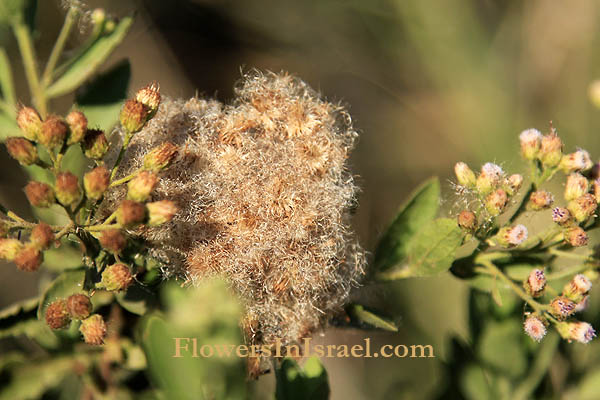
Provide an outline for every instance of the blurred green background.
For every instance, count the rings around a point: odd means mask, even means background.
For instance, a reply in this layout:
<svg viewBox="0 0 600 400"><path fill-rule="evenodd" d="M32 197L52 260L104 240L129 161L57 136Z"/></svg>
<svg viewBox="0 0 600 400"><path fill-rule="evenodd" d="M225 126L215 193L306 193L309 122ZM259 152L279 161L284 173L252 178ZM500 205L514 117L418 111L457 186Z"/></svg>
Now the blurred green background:
<svg viewBox="0 0 600 400"><path fill-rule="evenodd" d="M570 152L578 145L598 157L600 112L591 105L587 93L590 82L599 77L600 1L561 2L552 0L303 0L190 0L88 1L89 8L102 7L116 17L136 13L135 24L125 41L112 56L105 69L128 57L132 66L132 91L156 79L163 94L171 97L212 96L228 102L241 69L286 70L301 77L330 100L347 104L361 138L350 162L362 189L354 222L361 244L370 251L408 193L428 176L440 176L448 199L444 206L448 214L453 212L450 180L455 161L462 160L477 168L486 161L498 162L509 172L525 172L518 151L518 133L533 126L545 132L551 119ZM468 341L467 286L448 274L438 278L407 281L356 290L355 297L366 303L383 307L401 327L397 335L332 328L316 339L321 343L356 343L369 335L374 343L433 344L437 359L323 359L331 381L332 399L442 398L449 376L443 368L452 334ZM0 196L4 204L29 216L24 193L25 176L2 148L0 164ZM0 265L0 306L37 293L37 286L49 277L43 272L33 275L15 272L14 266ZM41 59L45 61L65 13L58 0L40 1L37 43ZM28 105L27 88L11 32L2 32L0 38L12 57L21 102ZM273 393L272 375L260 379L257 393ZM73 100L65 97L54 104L54 112L65 112ZM80 36L72 44L85 38L86 21L79 22Z"/></svg>

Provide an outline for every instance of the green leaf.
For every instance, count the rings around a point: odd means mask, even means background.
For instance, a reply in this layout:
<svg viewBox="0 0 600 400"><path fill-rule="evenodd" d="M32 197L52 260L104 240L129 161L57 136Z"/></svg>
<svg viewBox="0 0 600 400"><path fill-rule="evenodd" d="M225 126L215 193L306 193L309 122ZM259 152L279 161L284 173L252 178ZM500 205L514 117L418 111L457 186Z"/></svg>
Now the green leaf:
<svg viewBox="0 0 600 400"><path fill-rule="evenodd" d="M595 400L600 398L600 368L598 368L589 372L584 376L579 385L579 389L576 398L579 400Z"/></svg>
<svg viewBox="0 0 600 400"><path fill-rule="evenodd" d="M99 37L93 45L83 53L79 55L77 59L70 63L69 68L51 85L47 88L46 93L47 97L51 99L68 93L73 91L84 83L90 76L96 72L98 68L108 57L112 52L124 39L133 21L132 17L126 17L121 20L114 29L109 33Z"/></svg>
<svg viewBox="0 0 600 400"><path fill-rule="evenodd" d="M516 319L508 319L500 322L492 321L488 322L481 336L478 348L478 354L482 361L496 370L512 378L517 378L523 375L527 369L527 359L523 348L522 341L526 337L523 333L521 324Z"/></svg>
<svg viewBox="0 0 600 400"><path fill-rule="evenodd" d="M447 218L441 218L429 222L423 229L418 232L410 242L407 250L408 258L406 265L397 267L379 274L379 278L383 280L392 280L413 277L423 277L436 275L449 269L455 258L456 251L462 243L463 235L455 220Z"/></svg>
<svg viewBox="0 0 600 400"><path fill-rule="evenodd" d="M392 223L380 240L375 252L374 266L375 270L380 271L399 265L406 258L408 244L412 238L424 225L435 217L439 208L440 184L438 178L431 178L414 191L407 202L403 205Z"/></svg>
<svg viewBox="0 0 600 400"><path fill-rule="evenodd" d="M0 141L3 141L10 137L21 136L23 135L16 123L16 120L12 117L3 112L0 112Z"/></svg>
<svg viewBox="0 0 600 400"><path fill-rule="evenodd" d="M77 269L62 272L49 286L43 294L40 300L38 308L37 316L39 320L43 320L45 315L46 308L54 301L58 299L65 298L73 294L84 292L84 283L86 274L85 269Z"/></svg>
<svg viewBox="0 0 600 400"><path fill-rule="evenodd" d="M86 114L89 126L98 128L107 131L111 129L118 121L120 109L124 101L127 97L127 90L129 85L131 74L131 68L128 60L124 60L106 72L98 76L89 84L84 87L77 93L76 98L77 107Z"/></svg>
<svg viewBox="0 0 600 400"><path fill-rule="evenodd" d="M368 324L381 329L389 331L397 332L398 329L395 323L372 312L365 309L363 305L357 304L351 304L345 309L351 318L362 324Z"/></svg>
<svg viewBox="0 0 600 400"><path fill-rule="evenodd" d="M285 358L282 362L280 367L276 369L276 400L301 400L305 399L318 400L325 400L329 398L330 392L327 373L317 357L310 357L306 362L303 369L291 358Z"/></svg>
<svg viewBox="0 0 600 400"><path fill-rule="evenodd" d="M145 288L137 284L130 287L124 292L117 293L115 297L117 301L123 308L132 313L139 315L145 315L148 309L156 305L156 295Z"/></svg>
<svg viewBox="0 0 600 400"><path fill-rule="evenodd" d="M15 337L21 335L25 336L36 341L45 348L54 348L58 345L59 341L48 327L41 321L37 320L37 310L39 302L39 298L33 298L15 304L1 311L0 312L0 338L9 337Z"/></svg>
<svg viewBox="0 0 600 400"><path fill-rule="evenodd" d="M492 399L498 397L495 377L490 372L485 370L480 366L476 364L470 364L463 369L460 379L460 385L463 393L468 400Z"/></svg>

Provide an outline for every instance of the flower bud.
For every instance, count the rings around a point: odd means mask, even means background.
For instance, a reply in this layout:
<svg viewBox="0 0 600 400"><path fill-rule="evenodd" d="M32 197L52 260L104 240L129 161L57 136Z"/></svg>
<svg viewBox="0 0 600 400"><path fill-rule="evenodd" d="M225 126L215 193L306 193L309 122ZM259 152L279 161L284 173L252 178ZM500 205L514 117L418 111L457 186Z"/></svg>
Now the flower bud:
<svg viewBox="0 0 600 400"><path fill-rule="evenodd" d="M79 320L87 319L90 315L92 310L92 304L89 297L83 294L75 294L68 297L66 303L67 309L69 314L72 319Z"/></svg>
<svg viewBox="0 0 600 400"><path fill-rule="evenodd" d="M571 173L577 171L585 171L592 168L593 164L587 151L580 149L573 153L568 154L562 157L560 164L560 168L566 173Z"/></svg>
<svg viewBox="0 0 600 400"><path fill-rule="evenodd" d="M545 167L553 167L557 166L560 162L562 157L562 150L563 144L561 140L554 132L550 134L546 135L542 138L540 147L539 156L540 160Z"/></svg>
<svg viewBox="0 0 600 400"><path fill-rule="evenodd" d="M144 169L154 171L156 172L166 168L171 164L176 157L178 153L178 148L174 144L169 142L166 142L156 147L146 154L143 161L144 165Z"/></svg>
<svg viewBox="0 0 600 400"><path fill-rule="evenodd" d="M560 320L564 320L574 313L576 305L574 302L565 297L561 296L561 297L554 298L550 304L550 312Z"/></svg>
<svg viewBox="0 0 600 400"><path fill-rule="evenodd" d="M143 202L147 200L150 196L150 194L157 184L158 182L158 177L155 173L148 171L140 171L128 184L128 189L127 198L134 201Z"/></svg>
<svg viewBox="0 0 600 400"><path fill-rule="evenodd" d="M475 188L476 178L475 173L470 169L466 163L462 162L459 162L455 164L454 170L459 184L465 187L470 188Z"/></svg>
<svg viewBox="0 0 600 400"><path fill-rule="evenodd" d="M29 272L33 272L37 271L43 262L43 254L38 247L34 244L30 243L22 247L16 256L14 262L19 270Z"/></svg>
<svg viewBox="0 0 600 400"><path fill-rule="evenodd" d="M546 326L546 322L541 318L535 315L531 315L527 317L524 323L524 329L527 335L531 337L534 341L540 342L546 334L547 331Z"/></svg>
<svg viewBox="0 0 600 400"><path fill-rule="evenodd" d="M518 174L514 174L507 178L504 186L506 191L509 196L513 196L521 187L523 183L523 179L522 175Z"/></svg>
<svg viewBox="0 0 600 400"><path fill-rule="evenodd" d="M73 174L69 172L64 172L57 175L56 180L55 191L56 197L61 204L65 206L70 206L76 204L80 200L81 196L81 191L78 182L78 178Z"/></svg>
<svg viewBox="0 0 600 400"><path fill-rule="evenodd" d="M557 324L556 328L561 336L562 337L570 342L574 340L581 343L586 344L590 342L596 335L596 334L593 328L589 323L585 322L577 321L572 322L562 322Z"/></svg>
<svg viewBox="0 0 600 400"><path fill-rule="evenodd" d="M530 273L527 279L524 283L524 287L529 295L535 298L542 295L546 285L546 278L543 269L533 269Z"/></svg>
<svg viewBox="0 0 600 400"><path fill-rule="evenodd" d="M82 145L84 152L85 156L89 158L97 160L102 159L108 150L109 149L109 145L105 135L101 130L88 130L84 138Z"/></svg>
<svg viewBox="0 0 600 400"><path fill-rule="evenodd" d="M98 314L94 314L87 318L83 320L79 329L83 336L86 344L95 345L102 345L104 342L104 338L106 337L107 329L105 322L101 315Z"/></svg>
<svg viewBox="0 0 600 400"><path fill-rule="evenodd" d="M577 222L584 222L593 215L597 208L598 204L595 197L591 194L586 194L570 202L567 207Z"/></svg>
<svg viewBox="0 0 600 400"><path fill-rule="evenodd" d="M130 200L123 200L117 211L117 221L121 226L126 227L130 227L144 222L146 218L146 210L145 206L141 203Z"/></svg>
<svg viewBox="0 0 600 400"><path fill-rule="evenodd" d="M472 231L476 229L477 227L477 219L474 213L470 211L466 210L464 210L458 215L457 220L459 227L460 227L468 231Z"/></svg>
<svg viewBox="0 0 600 400"><path fill-rule="evenodd" d="M147 120L148 111L146 107L140 102L132 99L128 99L124 104L120 114L120 120L121 124L125 130L129 133L133 133L137 132L142 129L145 124Z"/></svg>
<svg viewBox="0 0 600 400"><path fill-rule="evenodd" d="M554 201L554 198L552 194L546 191L541 190L531 193L527 206L527 210L539 211L550 207Z"/></svg>
<svg viewBox="0 0 600 400"><path fill-rule="evenodd" d="M529 129L522 132L519 137L520 141L521 153L524 158L528 160L533 160L537 158L541 145L542 135L538 130L534 129Z"/></svg>
<svg viewBox="0 0 600 400"><path fill-rule="evenodd" d="M569 244L574 247L580 247L584 246L588 244L588 236L586 232L579 226L574 227L570 228L564 233L565 241Z"/></svg>
<svg viewBox="0 0 600 400"><path fill-rule="evenodd" d="M22 138L7 138L5 143L7 150L11 157L18 161L22 165L26 166L34 164L38 161L38 154L36 146L31 142L26 139Z"/></svg>
<svg viewBox="0 0 600 400"><path fill-rule="evenodd" d="M571 281L567 283L563 289L563 295L573 301L577 303L581 302L591 289L592 283L584 274L578 274L573 277Z"/></svg>
<svg viewBox="0 0 600 400"><path fill-rule="evenodd" d="M99 240L102 248L108 251L112 254L120 254L122 250L126 247L127 242L126 238L120 230L116 229L112 229L101 232Z"/></svg>
<svg viewBox="0 0 600 400"><path fill-rule="evenodd" d="M30 240L38 249L43 250L48 249L55 239L54 233L51 227L47 223L41 222L33 228L30 236Z"/></svg>
<svg viewBox="0 0 600 400"><path fill-rule="evenodd" d="M133 282L133 277L129 269L126 265L119 263L108 266L104 271L103 270L101 281L98 286L109 291L121 291L127 289Z"/></svg>
<svg viewBox="0 0 600 400"><path fill-rule="evenodd" d="M148 226L157 226L168 222L172 220L178 209L173 201L165 200L150 203L148 203L147 206L149 217Z"/></svg>
<svg viewBox="0 0 600 400"><path fill-rule="evenodd" d="M62 329L66 328L69 324L71 320L67 308L66 302L64 299L60 299L53 302L46 308L45 317L46 324L52 329Z"/></svg>
<svg viewBox="0 0 600 400"><path fill-rule="evenodd" d="M68 145L74 144L82 141L85 136L87 131L88 121L84 113L80 111L72 111L66 116L66 121L69 126L70 130L69 136L67 142Z"/></svg>
<svg viewBox="0 0 600 400"><path fill-rule="evenodd" d="M31 205L38 207L45 208L55 203L55 198L53 190L50 186L44 183L32 181L26 185L25 190L26 196Z"/></svg>
<svg viewBox="0 0 600 400"><path fill-rule="evenodd" d="M68 128L66 124L57 116L50 115L42 124L40 134L38 135L38 139L39 143L45 146L50 149L62 146L66 138L68 132Z"/></svg>
<svg viewBox="0 0 600 400"><path fill-rule="evenodd" d="M505 227L499 230L498 234L495 237L496 242L500 245L506 247L516 246L520 244L526 240L528 236L527 228L523 225L519 224L512 227Z"/></svg>
<svg viewBox="0 0 600 400"><path fill-rule="evenodd" d="M157 82L152 82L152 83L139 90L136 94L135 99L139 102L143 104L149 111L150 117L154 115L156 111L157 111L161 101L160 88Z"/></svg>
<svg viewBox="0 0 600 400"><path fill-rule="evenodd" d="M97 8L92 11L91 16L91 20L94 25L99 25L104 23L106 19L106 14L105 10L100 8Z"/></svg>
<svg viewBox="0 0 600 400"><path fill-rule="evenodd" d="M598 203L600 203L600 178L598 178L594 180L592 184L592 189L597 202Z"/></svg>
<svg viewBox="0 0 600 400"><path fill-rule="evenodd" d="M508 201L508 197L506 193L503 189L497 189L491 193L486 197L485 202L485 206L490 215L495 216L499 215L504 209Z"/></svg>
<svg viewBox="0 0 600 400"><path fill-rule="evenodd" d="M86 195L89 199L93 200L97 200L101 199L103 195L108 188L110 184L110 173L107 168L103 166L99 166L90 171L84 175L84 187Z"/></svg>
<svg viewBox="0 0 600 400"><path fill-rule="evenodd" d="M568 209L560 207L557 207L552 210L552 218L554 222L562 226L564 226L569 225L572 220L572 217Z"/></svg>
<svg viewBox="0 0 600 400"><path fill-rule="evenodd" d="M491 163L487 163L482 166L480 174L477 179L476 184L477 189L481 195L485 195L491 192L495 187L499 185L504 175L502 168L495 164Z"/></svg>
<svg viewBox="0 0 600 400"><path fill-rule="evenodd" d="M0 241L0 258L10 261L13 261L22 248L23 246L21 242L16 239L6 238L2 238Z"/></svg>
<svg viewBox="0 0 600 400"><path fill-rule="evenodd" d="M42 122L40 117L36 110L30 107L23 107L18 110L17 116L17 124L25 137L32 141L37 141L39 135L41 131Z"/></svg>
<svg viewBox="0 0 600 400"><path fill-rule="evenodd" d="M589 183L587 179L582 175L578 173L571 173L567 178L564 196L567 201L570 201L578 198L582 196L588 192Z"/></svg>

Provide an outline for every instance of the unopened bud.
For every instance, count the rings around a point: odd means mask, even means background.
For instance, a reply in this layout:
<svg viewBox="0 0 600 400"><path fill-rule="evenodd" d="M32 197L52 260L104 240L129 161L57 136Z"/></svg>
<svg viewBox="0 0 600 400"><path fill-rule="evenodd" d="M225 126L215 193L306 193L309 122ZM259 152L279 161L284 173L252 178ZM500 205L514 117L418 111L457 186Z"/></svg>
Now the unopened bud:
<svg viewBox="0 0 600 400"><path fill-rule="evenodd" d="M99 200L103 196L105 192L108 188L110 183L110 173L107 168L103 166L99 166L90 171L84 175L84 187L86 195L89 199L94 200Z"/></svg>
<svg viewBox="0 0 600 400"><path fill-rule="evenodd" d="M155 173L148 171L140 171L128 184L128 189L127 198L138 202L142 202L147 201L150 196L150 194L154 189L158 182L158 177Z"/></svg>
<svg viewBox="0 0 600 400"><path fill-rule="evenodd" d="M143 161L144 165L144 169L154 171L159 171L166 168L171 164L178 154L178 150L177 146L170 142L166 142L156 147L146 154Z"/></svg>
<svg viewBox="0 0 600 400"><path fill-rule="evenodd" d="M51 115L42 123L41 130L38 139L39 143L45 146L50 149L62 146L66 138L68 132L68 128L66 124L57 116Z"/></svg>
<svg viewBox="0 0 600 400"><path fill-rule="evenodd" d="M585 344L589 343L596 335L595 331L590 323L578 321L572 322L562 322L557 324L556 328L563 339L564 338L570 342L574 340L575 341Z"/></svg>
<svg viewBox="0 0 600 400"><path fill-rule="evenodd" d="M463 186L469 188L474 188L476 183L476 177L474 172L470 169L466 163L462 162L456 163L454 168L455 174L457 178L458 183Z"/></svg>
<svg viewBox="0 0 600 400"><path fill-rule="evenodd" d="M55 239L54 233L51 227L47 223L41 222L32 229L30 237L30 241L40 250L44 250L48 249Z"/></svg>
<svg viewBox="0 0 600 400"><path fill-rule="evenodd" d="M487 163L482 166L480 174L477 179L476 184L477 189L480 194L485 195L491 192L494 188L500 184L504 175L502 168L495 164L491 163Z"/></svg>
<svg viewBox="0 0 600 400"><path fill-rule="evenodd" d="M505 227L499 230L498 234L495 237L495 241L500 245L506 247L516 246L520 244L526 240L528 236L528 232L527 228L523 225L519 224L512 227Z"/></svg>
<svg viewBox="0 0 600 400"><path fill-rule="evenodd" d="M52 329L62 329L66 328L69 324L71 320L67 308L66 302L64 299L60 299L53 302L46 308L45 317L46 324Z"/></svg>
<svg viewBox="0 0 600 400"><path fill-rule="evenodd" d="M83 140L85 136L87 131L88 121L84 113L80 111L72 111L66 116L66 121L69 126L70 130L69 136L67 142L68 145L74 144L79 142Z"/></svg>
<svg viewBox="0 0 600 400"><path fill-rule="evenodd" d="M68 312L72 319L79 320L87 319L90 315L92 310L92 305L89 297L83 294L75 294L68 297L66 303Z"/></svg>
<svg viewBox="0 0 600 400"><path fill-rule="evenodd" d="M588 244L588 234L580 227L576 226L571 228L570 228L564 233L565 241L569 244L574 247L580 247L584 246Z"/></svg>
<svg viewBox="0 0 600 400"><path fill-rule="evenodd" d="M161 201L153 202L147 204L148 213L149 217L148 224L150 226L157 226L168 222L172 220L178 209L174 202L169 200L163 200Z"/></svg>
<svg viewBox="0 0 600 400"><path fill-rule="evenodd" d="M526 281L524 282L524 286L528 294L535 298L542 295L546 285L546 278L543 269L533 269L530 273Z"/></svg>
<svg viewBox="0 0 600 400"><path fill-rule="evenodd" d="M596 199L593 195L588 193L570 202L567 207L577 222L584 222L593 215L596 210L598 206Z"/></svg>
<svg viewBox="0 0 600 400"><path fill-rule="evenodd" d="M43 262L43 254L41 250L34 244L30 243L22 247L22 248L15 257L14 262L19 270L29 272L33 272L37 271Z"/></svg>
<svg viewBox="0 0 600 400"><path fill-rule="evenodd" d="M567 318L573 314L576 306L574 302L565 297L561 296L560 297L554 298L550 304L550 310L552 314L556 316L558 320L563 320Z"/></svg>
<svg viewBox="0 0 600 400"><path fill-rule="evenodd" d="M522 132L519 137L521 149L521 153L524 158L528 160L532 160L537 158L541 146L542 134L538 130L534 129L529 129Z"/></svg>
<svg viewBox="0 0 600 400"><path fill-rule="evenodd" d="M476 229L477 225L477 219L474 213L470 211L466 210L464 210L458 215L457 220L459 227L460 227L468 231L472 231Z"/></svg>
<svg viewBox="0 0 600 400"><path fill-rule="evenodd" d="M23 246L21 242L16 239L6 238L2 238L0 241L0 258L10 261L13 261L17 255L21 250Z"/></svg>
<svg viewBox="0 0 600 400"><path fill-rule="evenodd" d="M36 146L28 140L23 138L7 138L5 143L7 150L11 157L18 161L22 165L26 166L34 164L38 161L38 154Z"/></svg>
<svg viewBox="0 0 600 400"><path fill-rule="evenodd" d="M524 330L528 336L530 336L534 341L540 342L546 334L547 330L545 320L535 315L531 315L527 317L524 323Z"/></svg>
<svg viewBox="0 0 600 400"><path fill-rule="evenodd" d="M536 211L542 210L550 207L554 203L554 198L552 194L546 191L541 190L531 193L530 198L527 205L527 209L531 210Z"/></svg>
<svg viewBox="0 0 600 400"><path fill-rule="evenodd" d="M126 246L127 242L126 238L120 230L114 229L109 229L111 230L106 230L101 233L99 240L102 247L103 248L113 254L120 254Z"/></svg>
<svg viewBox="0 0 600 400"><path fill-rule="evenodd" d="M103 131L99 130L88 130L84 138L82 145L84 152L85 156L92 159L98 160L103 158L109 148L109 144Z"/></svg>
<svg viewBox="0 0 600 400"><path fill-rule="evenodd" d="M23 107L18 110L17 116L17 124L25 137L32 141L37 141L39 135L41 131L42 122L40 117L36 110L30 107Z"/></svg>
<svg viewBox="0 0 600 400"><path fill-rule="evenodd" d="M589 184L588 180L582 175L578 173L571 173L567 178L564 196L567 201L570 201L578 198L582 196L588 192Z"/></svg>
<svg viewBox="0 0 600 400"><path fill-rule="evenodd" d="M25 190L26 196L31 205L38 207L45 208L55 203L55 198L53 190L50 186L44 183L32 181L26 185Z"/></svg>
<svg viewBox="0 0 600 400"><path fill-rule="evenodd" d="M514 174L507 178L504 186L506 191L509 196L513 196L521 187L523 183L523 179L522 175L518 174Z"/></svg>
<svg viewBox="0 0 600 400"><path fill-rule="evenodd" d="M577 303L581 302L591 289L592 283L584 274L578 274L573 277L571 281L566 284L563 290L563 295L568 298Z"/></svg>
<svg viewBox="0 0 600 400"><path fill-rule="evenodd" d="M506 193L503 189L497 189L491 193L486 197L485 202L486 209L490 215L495 216L499 215L504 209L508 201L508 197Z"/></svg>
<svg viewBox="0 0 600 400"><path fill-rule="evenodd" d="M126 265L119 263L108 266L104 271L103 270L101 281L98 286L109 291L121 291L127 289L133 282L133 277L129 269Z"/></svg>
<svg viewBox="0 0 600 400"><path fill-rule="evenodd" d="M557 166L560 162L562 157L562 150L563 144L561 140L554 132L543 137L541 141L541 145L539 155L540 160L544 166L549 167L553 167Z"/></svg>
<svg viewBox="0 0 600 400"><path fill-rule="evenodd" d="M566 173L570 173L578 171L585 171L592 168L593 164L587 151L580 149L573 153L568 154L563 156L560 163L560 168Z"/></svg>
<svg viewBox="0 0 600 400"><path fill-rule="evenodd" d="M102 345L104 342L104 338L106 337L107 329L105 322L101 315L98 314L94 314L87 318L83 320L79 329L83 336L86 344L95 345Z"/></svg>
<svg viewBox="0 0 600 400"><path fill-rule="evenodd" d="M81 191L79 185L77 176L69 172L64 172L57 175L56 180L55 191L56 197L61 204L65 206L69 206L73 205L79 201L81 197Z"/></svg>
<svg viewBox="0 0 600 400"><path fill-rule="evenodd" d="M146 209L144 204L130 200L124 200L120 205L117 211L117 221L121 226L126 227L130 227L144 222L146 218Z"/></svg>
<svg viewBox="0 0 600 400"><path fill-rule="evenodd" d="M560 207L557 207L552 210L552 218L554 222L562 226L564 226L569 225L572 220L572 217L568 209Z"/></svg>
<svg viewBox="0 0 600 400"><path fill-rule="evenodd" d="M135 99L139 102L146 106L150 113L150 117L154 115L156 111L157 111L161 101L160 88L157 82L154 82L141 89L136 93Z"/></svg>
<svg viewBox="0 0 600 400"><path fill-rule="evenodd" d="M145 105L138 101L132 99L128 99L124 104L120 114L120 120L121 124L125 130L129 133L133 133L137 132L142 129L146 122L148 114L148 110Z"/></svg>

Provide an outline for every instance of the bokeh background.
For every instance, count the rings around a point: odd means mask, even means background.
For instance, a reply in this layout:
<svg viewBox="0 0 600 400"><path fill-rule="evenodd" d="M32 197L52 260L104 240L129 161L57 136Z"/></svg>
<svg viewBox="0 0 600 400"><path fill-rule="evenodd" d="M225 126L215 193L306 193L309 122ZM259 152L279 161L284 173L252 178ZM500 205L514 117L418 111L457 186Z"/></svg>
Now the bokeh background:
<svg viewBox="0 0 600 400"><path fill-rule="evenodd" d="M89 8L102 7L114 16L137 14L130 34L105 65L105 69L128 57L132 67L131 91L155 80L160 82L162 94L173 97L210 96L229 102L242 71L252 68L275 71L286 70L301 77L330 100L346 103L361 137L350 162L362 189L355 219L356 232L364 247L372 251L379 237L408 193L425 179L435 174L441 178L448 200L444 203L445 213L455 212L450 181L454 162L462 160L477 168L486 161L496 161L511 173L525 170L518 153L518 133L531 126L546 132L551 119L570 152L580 145L598 157L600 113L588 99L588 85L600 75L600 1L559 2L552 0L302 0L135 0L88 0ZM356 343L369 335L374 343L433 344L436 359L324 359L330 378L333 399L442 398L450 376L444 368L451 336L457 336L468 342L467 286L447 273L439 278L405 281L388 285L356 289L355 297L384 309L401 326L397 335L332 328L316 339L322 343ZM10 266L0 264L0 306L33 295L49 276L18 273ZM27 215L26 199L21 189L27 178L2 149L0 155L0 196L2 203ZM39 29L36 41L41 59L47 58L65 12L58 0L39 1ZM21 102L28 104L27 89L16 47L9 32L3 32L0 39L12 56ZM256 385L256 397L268 399L274 387L272 376L265 376ZM65 98L54 103L54 112L66 111L73 99ZM72 42L82 41L88 26L84 18L79 24L81 35Z"/></svg>

